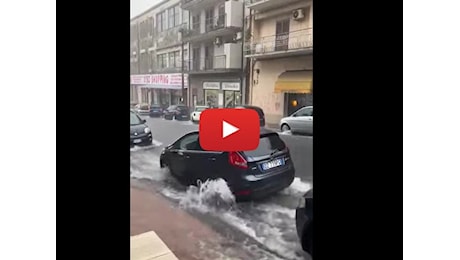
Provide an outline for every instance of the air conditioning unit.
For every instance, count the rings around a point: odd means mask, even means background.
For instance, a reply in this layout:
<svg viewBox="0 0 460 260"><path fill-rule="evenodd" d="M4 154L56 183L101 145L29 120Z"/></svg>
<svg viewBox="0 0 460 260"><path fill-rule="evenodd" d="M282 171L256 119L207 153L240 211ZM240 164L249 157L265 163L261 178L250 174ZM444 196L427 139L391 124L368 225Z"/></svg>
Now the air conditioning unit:
<svg viewBox="0 0 460 260"><path fill-rule="evenodd" d="M234 39L236 41L243 39L242 38L242 32L237 32L234 36L233 40Z"/></svg>
<svg viewBox="0 0 460 260"><path fill-rule="evenodd" d="M292 12L292 19L295 20L300 20L304 18L305 17L304 14L304 10L302 9L298 9Z"/></svg>
<svg viewBox="0 0 460 260"><path fill-rule="evenodd" d="M216 37L214 43L216 45L221 45L222 44L222 40L221 37Z"/></svg>

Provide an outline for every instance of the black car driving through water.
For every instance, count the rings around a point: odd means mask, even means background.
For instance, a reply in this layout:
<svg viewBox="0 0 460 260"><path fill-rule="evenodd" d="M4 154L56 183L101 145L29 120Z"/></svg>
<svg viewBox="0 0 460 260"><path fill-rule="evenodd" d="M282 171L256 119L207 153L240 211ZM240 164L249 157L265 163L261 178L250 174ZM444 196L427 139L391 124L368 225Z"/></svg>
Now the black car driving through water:
<svg viewBox="0 0 460 260"><path fill-rule="evenodd" d="M312 235L313 229L313 189L310 189L301 199L298 207L296 211L296 225L297 233L299 237L303 250L307 252L311 255L313 247L313 239Z"/></svg>
<svg viewBox="0 0 460 260"><path fill-rule="evenodd" d="M151 131L147 125L146 126L146 121L140 118L137 113L132 110L130 112L130 144L132 148L135 145L142 146L151 145L152 143L152 135Z"/></svg>
<svg viewBox="0 0 460 260"><path fill-rule="evenodd" d="M288 187L293 182L295 174L294 166L287 146L276 132L261 128L259 146L254 151L228 152L216 152L203 150L200 145L198 131L191 132L183 136L172 144L164 148L160 157L160 167L169 167L171 174L184 184L197 184L198 180L205 181L209 179L216 179L221 178L225 180L237 199L254 199L263 197Z"/></svg>
<svg viewBox="0 0 460 260"><path fill-rule="evenodd" d="M190 120L190 112L188 107L184 105L171 105L173 106L169 106L164 112L164 119L171 120Z"/></svg>

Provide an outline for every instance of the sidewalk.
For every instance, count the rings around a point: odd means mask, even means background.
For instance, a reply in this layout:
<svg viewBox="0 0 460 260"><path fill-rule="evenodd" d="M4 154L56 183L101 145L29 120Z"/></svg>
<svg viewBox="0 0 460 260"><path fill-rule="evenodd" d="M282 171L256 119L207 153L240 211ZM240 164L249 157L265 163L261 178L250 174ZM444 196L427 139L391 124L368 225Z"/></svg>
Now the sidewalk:
<svg viewBox="0 0 460 260"><path fill-rule="evenodd" d="M180 209L172 207L171 203L159 195L149 191L145 191L137 188L131 187L131 208L130 212L131 218L131 236L142 234L153 230L179 260L200 260L225 258L240 259L251 259L242 249L238 250L229 250L228 246L228 241L210 228L184 211ZM224 250L227 255L223 255Z"/></svg>

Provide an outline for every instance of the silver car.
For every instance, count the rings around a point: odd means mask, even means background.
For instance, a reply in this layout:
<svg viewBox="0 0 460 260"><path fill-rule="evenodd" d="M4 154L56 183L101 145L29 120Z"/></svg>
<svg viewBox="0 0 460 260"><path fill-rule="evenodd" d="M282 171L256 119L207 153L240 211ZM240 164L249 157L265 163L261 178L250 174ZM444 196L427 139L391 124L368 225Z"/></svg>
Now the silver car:
<svg viewBox="0 0 460 260"><path fill-rule="evenodd" d="M300 109L295 112L291 115L287 117L282 118L280 121L280 128L283 132L287 131L291 131L292 134L296 133L309 134L313 135L313 106L308 106Z"/></svg>

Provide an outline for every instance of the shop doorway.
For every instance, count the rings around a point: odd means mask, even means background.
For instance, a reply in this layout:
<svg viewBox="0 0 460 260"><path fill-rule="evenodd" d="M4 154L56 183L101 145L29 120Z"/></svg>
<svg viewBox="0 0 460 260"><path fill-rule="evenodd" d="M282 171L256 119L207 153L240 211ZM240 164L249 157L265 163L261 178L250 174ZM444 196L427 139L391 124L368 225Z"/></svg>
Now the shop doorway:
<svg viewBox="0 0 460 260"><path fill-rule="evenodd" d="M306 106L310 106L313 105L312 95L310 94L296 93L285 93L285 116L291 115L293 113L299 109Z"/></svg>
<svg viewBox="0 0 460 260"><path fill-rule="evenodd" d="M241 93L238 91L224 91L224 107L228 108L233 107L239 105L241 105Z"/></svg>
<svg viewBox="0 0 460 260"><path fill-rule="evenodd" d="M206 89L205 92L205 104L210 107L218 107L218 102L219 90L210 89Z"/></svg>

